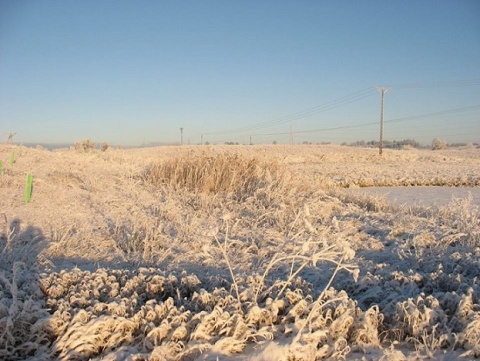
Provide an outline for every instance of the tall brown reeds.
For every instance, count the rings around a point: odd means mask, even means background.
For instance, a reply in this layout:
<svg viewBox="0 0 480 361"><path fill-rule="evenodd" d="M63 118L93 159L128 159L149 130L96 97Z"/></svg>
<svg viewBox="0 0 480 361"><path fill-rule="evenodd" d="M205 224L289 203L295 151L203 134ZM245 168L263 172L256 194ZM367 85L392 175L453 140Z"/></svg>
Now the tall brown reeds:
<svg viewBox="0 0 480 361"><path fill-rule="evenodd" d="M271 159L262 159L258 157L248 157L227 153L225 154L207 154L183 155L154 163L145 171L145 180L156 186L165 186L177 189L185 189L195 192L211 194L233 194L237 200L242 200L254 194L256 190L268 187L274 187L283 185L285 180L285 169L278 163Z"/></svg>

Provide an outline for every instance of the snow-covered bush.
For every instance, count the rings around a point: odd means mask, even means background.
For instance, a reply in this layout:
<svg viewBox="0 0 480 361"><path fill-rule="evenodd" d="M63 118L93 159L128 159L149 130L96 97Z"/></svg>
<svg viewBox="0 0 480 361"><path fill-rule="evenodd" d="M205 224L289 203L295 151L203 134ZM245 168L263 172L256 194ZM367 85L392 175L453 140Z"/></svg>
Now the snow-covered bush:
<svg viewBox="0 0 480 361"><path fill-rule="evenodd" d="M439 138L434 138L432 142L432 150L440 150L448 148L446 143L443 139Z"/></svg>
<svg viewBox="0 0 480 361"><path fill-rule="evenodd" d="M75 150L82 152L87 152L95 150L96 146L95 142L94 142L89 139L86 140L75 142Z"/></svg>

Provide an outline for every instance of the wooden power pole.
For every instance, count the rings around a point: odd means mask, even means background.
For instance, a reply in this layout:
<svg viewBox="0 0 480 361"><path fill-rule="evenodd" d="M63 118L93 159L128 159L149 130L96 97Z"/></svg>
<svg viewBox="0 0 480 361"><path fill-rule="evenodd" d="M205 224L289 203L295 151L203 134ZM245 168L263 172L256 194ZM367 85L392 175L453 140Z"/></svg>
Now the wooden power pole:
<svg viewBox="0 0 480 361"><path fill-rule="evenodd" d="M384 122L384 96L386 92L390 89L384 87L380 87L376 86L377 90L379 90L381 94L381 109L380 128L380 133L379 150L379 154L382 155L383 149L383 142Z"/></svg>

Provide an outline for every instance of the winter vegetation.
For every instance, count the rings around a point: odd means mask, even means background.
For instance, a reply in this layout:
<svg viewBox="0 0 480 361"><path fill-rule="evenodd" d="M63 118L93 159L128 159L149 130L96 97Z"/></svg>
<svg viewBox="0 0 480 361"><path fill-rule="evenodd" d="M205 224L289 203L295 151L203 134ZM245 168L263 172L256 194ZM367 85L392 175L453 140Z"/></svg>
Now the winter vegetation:
<svg viewBox="0 0 480 361"><path fill-rule="evenodd" d="M96 148L95 142L79 142L73 148L51 151L8 144L0 146L0 268L0 360L242 360L377 360L470 359L480 357L480 211L471 198L454 199L446 206L418 206L391 204L384 198L348 193L345 188L380 186L405 186L480 187L480 149L386 149L381 157L376 149L328 145L188 146L130 149ZM28 195L29 202L25 202L25 176L31 174ZM8 158L15 153L15 163L9 165Z"/></svg>

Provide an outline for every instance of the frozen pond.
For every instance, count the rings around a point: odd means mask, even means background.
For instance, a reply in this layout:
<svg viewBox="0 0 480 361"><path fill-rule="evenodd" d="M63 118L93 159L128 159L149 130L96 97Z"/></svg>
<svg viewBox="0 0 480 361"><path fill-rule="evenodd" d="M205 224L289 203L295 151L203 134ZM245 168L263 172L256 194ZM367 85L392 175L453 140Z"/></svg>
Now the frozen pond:
<svg viewBox="0 0 480 361"><path fill-rule="evenodd" d="M346 189L347 193L358 194L363 194L379 196L385 196L387 200L398 204L417 205L430 206L434 205L439 206L445 205L451 202L453 198L467 198L471 194L473 198L472 204L480 206L480 187L446 187L424 186L419 186L415 187L372 187L353 189Z"/></svg>

